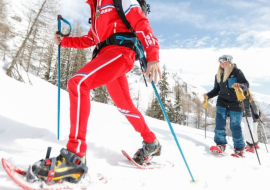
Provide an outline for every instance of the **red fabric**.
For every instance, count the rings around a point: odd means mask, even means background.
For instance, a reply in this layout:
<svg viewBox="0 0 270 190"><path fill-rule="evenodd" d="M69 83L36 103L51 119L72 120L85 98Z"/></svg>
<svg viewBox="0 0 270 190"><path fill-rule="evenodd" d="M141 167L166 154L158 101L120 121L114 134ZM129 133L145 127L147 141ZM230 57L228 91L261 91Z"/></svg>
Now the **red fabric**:
<svg viewBox="0 0 270 190"><path fill-rule="evenodd" d="M71 125L69 139L67 146L67 149L81 157L85 155L87 149L86 140L87 124L91 105L89 91L102 85L105 85L112 99L119 110L129 121L133 126L136 131L140 132L145 142L151 143L156 139L155 135L150 130L146 124L144 119L140 112L136 108L132 102L129 92L129 89L126 76L125 74L133 68L134 62L134 52L127 47L113 46L108 46L102 49L96 58L91 61L82 68L69 80L68 85L70 100L70 117Z"/></svg>
<svg viewBox="0 0 270 190"><path fill-rule="evenodd" d="M83 48L93 46L102 41L103 41L110 36L115 33L122 32L130 32L123 23L113 5L113 0L99 0L94 2L93 0L89 0L86 2L90 5L91 11L91 16L92 24L87 36L79 37L66 37L62 39L61 45L62 47ZM135 31L136 31L139 38L142 41L146 54L147 61L159 61L159 47L158 42L155 36L154 36L148 20L138 4L133 4L138 2L137 1L131 0L123 0L124 8L126 12L126 17ZM101 13L99 17L95 18L96 10L96 3L98 4L98 8Z"/></svg>
<svg viewBox="0 0 270 190"><path fill-rule="evenodd" d="M90 102L89 91L102 85L106 85L108 91L112 99L119 110L129 121L133 125L134 129L140 133L146 143L151 143L156 139L155 135L149 129L143 117L133 104L130 97L128 84L125 74L130 71L133 67L135 57L135 53L128 48L113 45L103 48L95 59L91 61L82 68L69 80L68 85L70 100L70 119L71 125L69 139L67 145L67 149L81 157L85 155L87 148L86 141L87 123L90 112ZM91 10L92 26L87 35L80 37L64 37L61 43L61 47L78 48L86 48L95 45L115 33L122 32L129 32L118 15L113 5L113 0L97 0L99 1L88 0L87 2L90 6ZM147 61L159 61L159 46L156 39L153 34L148 21L144 14L138 6L131 5L133 0L123 0L125 9L127 9L126 16L142 42L147 54ZM97 4L101 15L95 19L95 4Z"/></svg>
<svg viewBox="0 0 270 190"><path fill-rule="evenodd" d="M68 85L70 100L70 119L71 125L69 139L67 145L67 149L81 157L85 155L87 148L86 141L87 123L90 112L90 102L89 91L102 85L105 85L111 97L118 109L129 121L133 125L134 129L140 133L146 143L152 143L156 138L154 134L149 129L143 117L133 104L129 92L129 88L125 74L130 71L133 67L135 59L135 52L128 48L112 45L104 48L100 51L95 59L91 61L82 68L69 80ZM86 48L95 45L115 33L122 32L130 32L125 26L114 8L112 0L97 0L99 1L88 0L87 2L90 6L91 10L92 26L87 35L80 37L64 37L61 43L61 47L78 48ZM159 61L159 46L156 39L153 34L148 21L141 9L137 6L131 6L132 0L123 0L125 9L128 9L126 16L131 25L137 32L138 36L142 42L147 54L147 61ZM95 6L96 2L99 8L98 8L101 13L99 17L95 19Z"/></svg>

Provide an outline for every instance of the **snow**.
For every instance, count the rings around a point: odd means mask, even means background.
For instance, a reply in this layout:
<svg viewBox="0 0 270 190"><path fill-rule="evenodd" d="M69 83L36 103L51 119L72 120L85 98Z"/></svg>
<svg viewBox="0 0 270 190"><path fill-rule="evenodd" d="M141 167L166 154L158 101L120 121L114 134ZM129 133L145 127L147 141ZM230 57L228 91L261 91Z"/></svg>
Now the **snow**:
<svg viewBox="0 0 270 190"><path fill-rule="evenodd" d="M176 165L172 168L168 168L152 170L141 170L136 168L121 154L122 149L132 156L141 145L142 139L125 118L117 110L115 106L92 102L87 137L88 150L87 155L87 161L89 169L89 174L93 176L97 173L103 174L108 180L108 184L95 184L87 189L112 189L122 190L131 189L182 189L186 190L209 189L254 189L260 186L267 190L270 167L270 154L266 152L265 146L261 144L258 151L262 165L258 164L256 154L246 153L243 159L239 159L229 156L233 151L233 143L231 138L228 139L227 156L219 157L209 153L210 146L214 144L212 132L207 132L207 137L204 136L204 131L179 125L172 124L192 174L197 183L190 183L191 178L166 122L158 120L145 116L146 121L151 129L156 135L162 145L162 156L154 160L169 160ZM53 147L51 155L57 157L61 148L66 147L69 131L69 101L67 92L61 90L61 123L60 140L57 140L57 88L39 78L29 75L33 85L21 83L5 75L4 71L0 68L0 159L5 158L24 170L31 164L45 157L47 146ZM0 169L0 190L14 190L19 188L7 175L1 166Z"/></svg>

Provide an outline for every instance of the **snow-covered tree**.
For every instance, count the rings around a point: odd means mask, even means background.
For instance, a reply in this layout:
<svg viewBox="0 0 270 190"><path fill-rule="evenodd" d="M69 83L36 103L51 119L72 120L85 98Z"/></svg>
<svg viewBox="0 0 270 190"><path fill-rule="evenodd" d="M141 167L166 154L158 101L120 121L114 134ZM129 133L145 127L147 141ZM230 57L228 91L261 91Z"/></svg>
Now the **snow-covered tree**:
<svg viewBox="0 0 270 190"><path fill-rule="evenodd" d="M103 103L108 104L109 102L109 95L105 86L101 86L97 88L94 91L94 95L92 99L94 101Z"/></svg>
<svg viewBox="0 0 270 190"><path fill-rule="evenodd" d="M3 60L5 60L6 52L8 48L7 41L10 35L11 29L11 28L7 21L7 11L6 13L7 3L3 1L5 0L0 0L0 33L0 51L3 57Z"/></svg>
<svg viewBox="0 0 270 190"><path fill-rule="evenodd" d="M166 66L164 64L162 72L162 81L161 79L158 83L159 92L160 90L159 95L166 111L170 113L167 113L169 118L171 119L172 115L172 111L171 113L172 108L172 104L168 98L170 92L169 88L170 89L168 81L168 74ZM157 98L155 96L154 99L152 99L150 106L147 110L146 114L150 116L161 120L165 120L165 117L160 106Z"/></svg>

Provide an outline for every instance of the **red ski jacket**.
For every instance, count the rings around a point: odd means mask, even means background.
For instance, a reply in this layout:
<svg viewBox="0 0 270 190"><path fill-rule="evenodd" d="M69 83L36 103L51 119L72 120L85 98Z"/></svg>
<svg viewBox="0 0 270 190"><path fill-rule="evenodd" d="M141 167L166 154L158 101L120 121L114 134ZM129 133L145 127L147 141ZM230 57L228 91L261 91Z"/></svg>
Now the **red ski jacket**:
<svg viewBox="0 0 270 190"><path fill-rule="evenodd" d="M96 45L96 44L105 40L110 36L115 33L124 32L131 32L124 24L118 14L114 6L113 0L87 0L87 2L90 6L91 10L91 18L92 24L90 29L87 35L80 37L64 37L61 43L61 47L75 48L79 49L83 48L87 48ZM147 61L159 61L159 47L158 42L156 38L153 34L153 32L150 26L149 22L137 1L138 0L122 0L123 9L125 13L127 19L130 23L132 27L136 32L138 37L141 41L144 47L146 54Z"/></svg>

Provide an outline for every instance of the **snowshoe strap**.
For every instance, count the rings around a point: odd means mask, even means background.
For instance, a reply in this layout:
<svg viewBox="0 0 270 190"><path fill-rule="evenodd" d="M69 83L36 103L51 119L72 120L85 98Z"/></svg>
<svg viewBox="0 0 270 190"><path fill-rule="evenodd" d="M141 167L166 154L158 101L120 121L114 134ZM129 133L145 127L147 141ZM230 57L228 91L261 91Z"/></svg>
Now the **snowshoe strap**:
<svg viewBox="0 0 270 190"><path fill-rule="evenodd" d="M63 156L70 165L77 168L79 167L83 169L86 173L88 171L88 167L83 162L82 158L69 151L66 149L62 148L60 152L60 155Z"/></svg>
<svg viewBox="0 0 270 190"><path fill-rule="evenodd" d="M51 149L53 148L49 147L48 146L46 155L45 160L50 158Z"/></svg>
<svg viewBox="0 0 270 190"><path fill-rule="evenodd" d="M51 159L51 163L50 167L46 181L47 184L53 181L53 179L55 175L55 171L54 170L56 163L56 158L54 157L52 158Z"/></svg>

